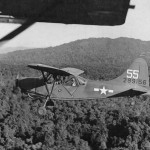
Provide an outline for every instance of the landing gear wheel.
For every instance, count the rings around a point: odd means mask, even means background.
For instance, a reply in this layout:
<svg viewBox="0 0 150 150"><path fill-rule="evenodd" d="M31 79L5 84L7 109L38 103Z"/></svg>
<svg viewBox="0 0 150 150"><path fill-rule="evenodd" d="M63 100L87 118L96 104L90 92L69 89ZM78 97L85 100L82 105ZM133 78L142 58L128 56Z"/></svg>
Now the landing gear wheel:
<svg viewBox="0 0 150 150"><path fill-rule="evenodd" d="M41 107L38 109L38 113L43 116L44 115L46 115L47 111L45 107Z"/></svg>

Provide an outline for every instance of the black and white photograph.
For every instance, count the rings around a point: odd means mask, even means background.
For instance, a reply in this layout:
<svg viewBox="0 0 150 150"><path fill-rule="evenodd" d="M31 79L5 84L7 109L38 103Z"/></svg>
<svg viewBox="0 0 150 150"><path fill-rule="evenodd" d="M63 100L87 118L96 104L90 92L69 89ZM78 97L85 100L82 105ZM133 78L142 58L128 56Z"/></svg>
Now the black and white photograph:
<svg viewBox="0 0 150 150"><path fill-rule="evenodd" d="M150 150L150 44L150 0L0 0L0 150Z"/></svg>

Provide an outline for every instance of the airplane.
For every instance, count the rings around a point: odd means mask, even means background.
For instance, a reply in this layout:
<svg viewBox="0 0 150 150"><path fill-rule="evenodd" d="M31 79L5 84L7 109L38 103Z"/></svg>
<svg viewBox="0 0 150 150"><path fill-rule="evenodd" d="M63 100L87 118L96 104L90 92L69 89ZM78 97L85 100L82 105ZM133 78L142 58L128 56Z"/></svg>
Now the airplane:
<svg viewBox="0 0 150 150"><path fill-rule="evenodd" d="M89 100L106 98L125 97L131 97L138 96L144 94L148 94L148 96L150 92L149 85L149 79L148 66L144 58L137 58L125 72L120 76L114 79L107 81L96 81L84 78L80 76L84 71L74 68L63 68L61 69L42 64L29 64L28 67L41 71L42 76L38 77L32 77L16 78L16 86L20 88L22 92L29 96L32 99L45 99L44 106L40 107L38 111L40 115L46 115L46 109L55 105L54 102L56 100L64 100L68 101L77 100Z"/></svg>
<svg viewBox="0 0 150 150"><path fill-rule="evenodd" d="M127 13L129 8L134 9L135 5L130 5L130 0L76 0L0 0L0 23L13 23L22 24L18 28L11 32L7 35L0 39L0 43L11 39L18 35L25 30L31 26L36 22L56 23L73 24L96 25L102 25L113 26L120 25L124 24L126 19Z"/></svg>

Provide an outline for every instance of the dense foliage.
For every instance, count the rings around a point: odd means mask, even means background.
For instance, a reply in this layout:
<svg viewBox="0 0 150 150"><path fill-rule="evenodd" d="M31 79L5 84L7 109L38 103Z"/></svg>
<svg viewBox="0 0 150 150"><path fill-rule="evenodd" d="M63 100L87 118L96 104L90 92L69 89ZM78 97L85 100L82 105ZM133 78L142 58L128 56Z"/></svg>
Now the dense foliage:
<svg viewBox="0 0 150 150"><path fill-rule="evenodd" d="M22 95L19 89L16 88L14 81L19 71L22 76L38 75L38 73L25 67L26 61L20 63L14 64L15 60L11 59L6 61L6 56L5 59L1 59L0 70L0 149L3 150L77 150L98 150L109 149L114 150L118 149L135 150L141 149L144 150L150 146L150 100L149 102L150 97L143 96L131 98L125 98L103 99L88 101L87 100L81 101L56 101L56 105L52 108L47 110L47 114L44 116L40 116L37 112L38 108L43 105L44 101L42 102L39 100L35 101L31 101L31 99ZM70 54L62 55L66 58L65 63L59 64L64 58L60 54L58 60L53 62L53 66L62 67L70 66L79 68L85 70L85 76L94 79L111 79L121 74L127 67L131 61L132 57L128 60L129 56L125 56L120 59L120 54L113 56L110 60L107 55L102 57L95 53L89 54L91 48L86 48L89 49L88 53L82 53L82 59L74 54L73 58L71 52ZM21 53L19 56L21 60L28 59L29 55L25 52L22 53L26 53L23 58ZM97 62L97 57L107 61L101 61ZM46 63L51 65L51 59ZM73 60L77 58L77 61L71 61L71 56ZM55 56L56 58L58 52L56 50ZM39 63L45 63L45 59ZM113 61L112 65L109 61ZM43 50L43 53L47 51ZM44 59L42 58L38 60Z"/></svg>

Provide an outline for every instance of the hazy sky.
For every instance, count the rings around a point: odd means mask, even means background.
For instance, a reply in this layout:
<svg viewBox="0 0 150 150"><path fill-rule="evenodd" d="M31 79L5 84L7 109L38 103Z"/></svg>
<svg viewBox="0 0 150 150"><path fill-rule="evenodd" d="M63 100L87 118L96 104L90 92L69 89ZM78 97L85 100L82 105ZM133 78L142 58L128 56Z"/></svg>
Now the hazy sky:
<svg viewBox="0 0 150 150"><path fill-rule="evenodd" d="M91 37L107 37L111 38L124 37L129 37L143 40L148 41L150 41L150 0L131 0L131 4L135 5L135 9L129 9L127 16L126 22L124 25L120 26L98 26L76 25L67 25L61 24L41 23L37 23L32 26L28 29L6 44L2 46L5 47L46 47L59 45L65 43L79 39L83 39ZM6 24L0 23L0 37L2 37L9 32L15 28L19 26L19 25L10 24Z"/></svg>

